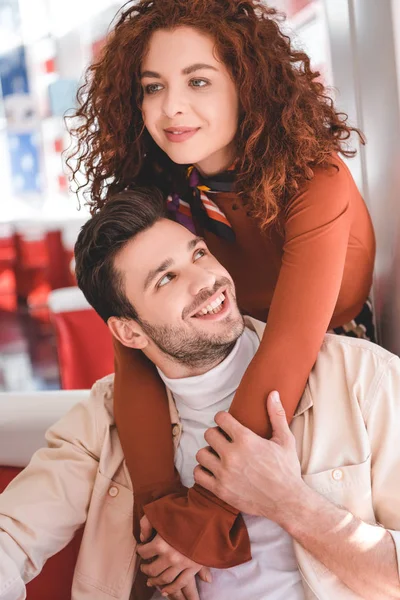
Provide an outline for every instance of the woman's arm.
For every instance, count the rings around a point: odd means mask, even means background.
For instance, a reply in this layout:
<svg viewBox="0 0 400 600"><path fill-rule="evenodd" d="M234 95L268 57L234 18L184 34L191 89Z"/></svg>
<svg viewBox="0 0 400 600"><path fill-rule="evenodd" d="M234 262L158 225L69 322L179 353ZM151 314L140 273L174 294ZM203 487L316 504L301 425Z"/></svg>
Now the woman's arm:
<svg viewBox="0 0 400 600"><path fill-rule="evenodd" d="M267 325L259 349L244 375L231 406L230 413L244 425L259 435L269 437L271 432L265 409L266 398L272 390L278 389L290 423L300 399L333 314L341 286L349 240L351 217L351 194L358 193L346 168L339 162L340 170L333 167L317 173L304 190L288 206L285 216L284 232L285 238L281 269L271 305Z"/></svg>

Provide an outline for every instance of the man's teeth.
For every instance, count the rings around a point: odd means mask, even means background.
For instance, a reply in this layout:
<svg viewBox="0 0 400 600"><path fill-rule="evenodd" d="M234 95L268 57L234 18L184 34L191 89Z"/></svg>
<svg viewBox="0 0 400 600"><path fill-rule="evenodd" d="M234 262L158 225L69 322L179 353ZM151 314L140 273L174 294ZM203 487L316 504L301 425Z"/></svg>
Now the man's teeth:
<svg viewBox="0 0 400 600"><path fill-rule="evenodd" d="M222 293L219 297L204 308L199 311L196 316L200 316L208 314L215 314L219 312L222 310L222 306L221 306L225 299L224 293L223 295Z"/></svg>

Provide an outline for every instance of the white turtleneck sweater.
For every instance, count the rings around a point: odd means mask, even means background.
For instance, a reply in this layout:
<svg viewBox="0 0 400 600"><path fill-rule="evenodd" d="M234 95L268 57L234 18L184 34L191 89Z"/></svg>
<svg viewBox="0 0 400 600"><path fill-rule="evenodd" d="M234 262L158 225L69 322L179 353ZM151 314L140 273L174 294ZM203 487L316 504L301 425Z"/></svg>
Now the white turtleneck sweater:
<svg viewBox="0 0 400 600"><path fill-rule="evenodd" d="M211 569L213 580L211 584L197 580L201 600L242 600L246 599L257 600L304 600L303 588L294 553L292 538L275 523L265 518L243 514L248 531L251 545L252 560L239 566L227 569ZM172 393L182 422L183 430L179 446L175 458L175 464L184 485L190 487L194 484L193 471L197 463L195 457L198 450L207 445L204 439L204 434L207 428L215 426L214 417L218 411L227 411L244 373L260 345L258 337L251 329L245 328L243 335L239 338L229 356L217 366L203 375L178 379L167 378L160 370L159 374ZM161 598L158 591L152 598Z"/></svg>

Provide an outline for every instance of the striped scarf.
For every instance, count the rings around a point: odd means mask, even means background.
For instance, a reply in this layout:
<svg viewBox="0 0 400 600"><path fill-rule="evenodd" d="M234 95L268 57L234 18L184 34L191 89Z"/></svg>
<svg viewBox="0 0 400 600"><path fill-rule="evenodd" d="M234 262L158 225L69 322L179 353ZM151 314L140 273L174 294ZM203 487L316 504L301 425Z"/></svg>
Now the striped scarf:
<svg viewBox="0 0 400 600"><path fill-rule="evenodd" d="M192 232L196 234L194 220L198 221L200 226L218 236L233 242L235 241L235 234L227 218L212 199L212 195L221 192L229 192L233 190L235 179L235 172L233 166L225 172L209 177L203 177L194 166L188 167L187 176L189 187L188 197L184 199L175 193L167 197L167 207L168 211L174 214L175 220L184 226Z"/></svg>

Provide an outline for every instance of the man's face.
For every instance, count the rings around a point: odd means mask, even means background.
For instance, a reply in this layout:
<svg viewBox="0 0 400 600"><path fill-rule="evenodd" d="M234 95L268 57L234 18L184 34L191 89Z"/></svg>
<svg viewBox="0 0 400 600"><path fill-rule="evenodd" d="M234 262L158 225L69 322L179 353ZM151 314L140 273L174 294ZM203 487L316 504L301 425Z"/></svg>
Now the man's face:
<svg viewBox="0 0 400 600"><path fill-rule="evenodd" d="M149 229L139 234L117 254L114 267L123 274L126 296L137 312L139 325L145 337L167 357L187 366L197 366L206 365L223 358L243 331L244 323L236 302L234 284L229 274L208 250L205 242L177 223L162 218Z"/></svg>

